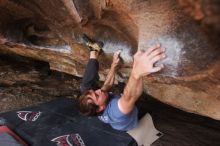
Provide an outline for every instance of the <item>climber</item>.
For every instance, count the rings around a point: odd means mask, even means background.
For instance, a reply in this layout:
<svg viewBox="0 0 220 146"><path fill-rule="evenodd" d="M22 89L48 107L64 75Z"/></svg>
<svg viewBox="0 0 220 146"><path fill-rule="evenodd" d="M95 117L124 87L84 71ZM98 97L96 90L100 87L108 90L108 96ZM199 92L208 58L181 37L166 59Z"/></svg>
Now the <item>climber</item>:
<svg viewBox="0 0 220 146"><path fill-rule="evenodd" d="M82 82L80 87L82 94L79 99L80 105L80 111L82 115L89 116L97 116L102 122L110 124L113 128L118 130L127 131L133 129L137 124L137 118L138 112L135 103L142 93L143 91L143 77L148 75L160 71L164 67L163 65L155 66L154 64L160 60L165 59L165 48L161 48L159 44L158 45L151 47L146 51L138 50L134 56L133 67L127 84L126 85L122 95L116 95L110 92L109 91L113 85L114 81L115 74L117 71L120 60L120 50L113 54L113 60L108 74L104 83L100 89L98 85L99 77L98 73L99 67L98 58L101 50L90 49L90 58L86 68Z"/></svg>

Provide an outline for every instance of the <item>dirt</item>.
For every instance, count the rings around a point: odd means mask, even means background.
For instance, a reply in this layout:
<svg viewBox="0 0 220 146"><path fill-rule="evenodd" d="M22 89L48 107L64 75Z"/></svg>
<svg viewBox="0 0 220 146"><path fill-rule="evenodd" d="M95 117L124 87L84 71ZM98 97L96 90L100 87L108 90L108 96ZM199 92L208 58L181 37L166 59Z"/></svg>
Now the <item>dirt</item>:
<svg viewBox="0 0 220 146"><path fill-rule="evenodd" d="M16 57L6 56L0 56L0 112L4 112L20 108L38 104L44 102L52 100L59 97L63 96L71 98L76 98L79 94L79 79L75 78L75 77L64 74L58 72L54 72L49 70L49 65L44 62L35 61L31 59L27 58Z"/></svg>

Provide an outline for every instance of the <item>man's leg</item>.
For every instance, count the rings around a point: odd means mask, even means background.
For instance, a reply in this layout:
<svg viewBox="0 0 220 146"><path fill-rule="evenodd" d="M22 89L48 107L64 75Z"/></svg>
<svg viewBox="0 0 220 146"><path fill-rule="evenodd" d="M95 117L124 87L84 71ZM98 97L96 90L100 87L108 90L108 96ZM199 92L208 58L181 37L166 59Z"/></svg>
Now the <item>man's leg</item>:
<svg viewBox="0 0 220 146"><path fill-rule="evenodd" d="M99 78L98 72L99 70L99 63L97 59L98 59L99 53L100 52L94 51L90 51L90 58L88 63L87 64L83 78L82 83L80 85L80 89L82 93L87 90L93 89L94 90L99 88L98 84Z"/></svg>

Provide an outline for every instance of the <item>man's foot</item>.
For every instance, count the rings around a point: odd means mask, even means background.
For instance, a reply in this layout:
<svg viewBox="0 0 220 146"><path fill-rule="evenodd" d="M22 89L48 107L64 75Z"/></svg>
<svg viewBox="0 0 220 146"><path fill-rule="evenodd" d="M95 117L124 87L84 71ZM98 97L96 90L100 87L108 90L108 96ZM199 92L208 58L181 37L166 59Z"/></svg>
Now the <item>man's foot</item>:
<svg viewBox="0 0 220 146"><path fill-rule="evenodd" d="M89 47L90 51L94 51L101 52L102 51L103 43L87 43L86 45Z"/></svg>
<svg viewBox="0 0 220 146"><path fill-rule="evenodd" d="M95 42L88 37L88 36L84 34L83 36L83 40L84 40L87 47L88 47L89 51L96 51L100 54L102 51L103 43L101 42Z"/></svg>

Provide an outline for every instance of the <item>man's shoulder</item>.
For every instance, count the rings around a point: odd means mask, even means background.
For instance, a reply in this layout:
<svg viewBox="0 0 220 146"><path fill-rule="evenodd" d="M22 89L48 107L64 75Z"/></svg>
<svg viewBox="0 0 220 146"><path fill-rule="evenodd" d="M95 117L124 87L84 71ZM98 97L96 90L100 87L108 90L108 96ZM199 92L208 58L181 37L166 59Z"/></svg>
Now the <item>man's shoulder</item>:
<svg viewBox="0 0 220 146"><path fill-rule="evenodd" d="M115 98L111 99L108 105L102 115L100 116L99 117L100 120L105 123L109 123L114 129L118 129L125 130L131 129L131 128L136 126L137 122L137 110L135 106L131 113L127 114L123 114L120 110L118 106L118 101L120 97L121 96L116 96Z"/></svg>

